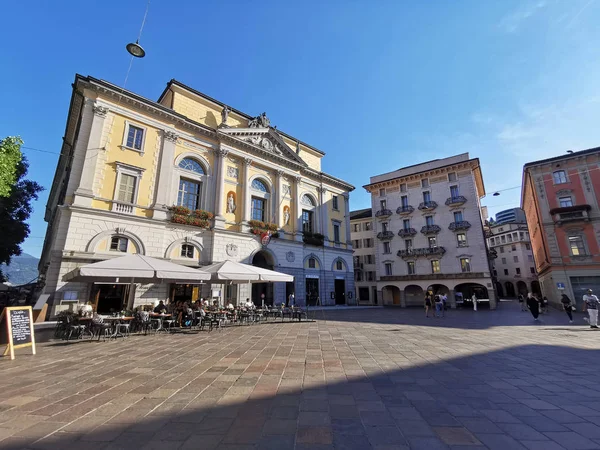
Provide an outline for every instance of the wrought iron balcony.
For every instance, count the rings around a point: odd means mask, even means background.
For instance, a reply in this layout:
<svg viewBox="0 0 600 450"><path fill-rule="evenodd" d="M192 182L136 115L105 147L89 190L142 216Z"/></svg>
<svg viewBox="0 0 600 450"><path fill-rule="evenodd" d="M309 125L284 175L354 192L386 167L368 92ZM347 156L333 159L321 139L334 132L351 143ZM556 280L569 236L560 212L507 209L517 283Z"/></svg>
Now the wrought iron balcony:
<svg viewBox="0 0 600 450"><path fill-rule="evenodd" d="M391 210L387 209L384 209L380 210L375 213L375 217L380 218L385 218L390 216L394 213Z"/></svg>
<svg viewBox="0 0 600 450"><path fill-rule="evenodd" d="M488 259L496 259L498 256L498 254L496 250L494 249L489 249L488 252Z"/></svg>
<svg viewBox="0 0 600 450"><path fill-rule="evenodd" d="M430 201L428 202L421 202L418 207L419 210L424 211L431 211L435 209L439 205L434 201Z"/></svg>
<svg viewBox="0 0 600 450"><path fill-rule="evenodd" d="M382 231L377 234L377 238L381 240L389 240L393 238L394 237L394 233L390 231Z"/></svg>
<svg viewBox="0 0 600 450"><path fill-rule="evenodd" d="M445 203L448 206L458 206L463 205L467 200L465 196L459 195L460 196L456 196L448 198Z"/></svg>
<svg viewBox="0 0 600 450"><path fill-rule="evenodd" d="M550 210L550 214L551 214L555 223L559 226L566 222L574 222L581 221L586 222L590 220L590 214L591 206L587 204L582 204L573 206L556 208Z"/></svg>
<svg viewBox="0 0 600 450"><path fill-rule="evenodd" d="M396 213L400 215L408 215L414 212L414 207L409 205L404 205L397 208Z"/></svg>
<svg viewBox="0 0 600 450"><path fill-rule="evenodd" d="M420 248L412 248L398 251L396 256L403 258L411 258L427 256L441 256L445 254L446 250L443 246L437 246L436 247Z"/></svg>
<svg viewBox="0 0 600 450"><path fill-rule="evenodd" d="M401 229L398 233L399 236L403 238L413 236L417 234L417 233L416 229L412 228L408 228L404 229Z"/></svg>
<svg viewBox="0 0 600 450"><path fill-rule="evenodd" d="M457 231L470 229L471 225L468 221L457 221L459 222L454 222L450 224L448 228L452 231Z"/></svg>
<svg viewBox="0 0 600 450"><path fill-rule="evenodd" d="M436 225L426 225L421 228L421 233L426 234L424 235L433 234L438 234L441 230L440 226Z"/></svg>

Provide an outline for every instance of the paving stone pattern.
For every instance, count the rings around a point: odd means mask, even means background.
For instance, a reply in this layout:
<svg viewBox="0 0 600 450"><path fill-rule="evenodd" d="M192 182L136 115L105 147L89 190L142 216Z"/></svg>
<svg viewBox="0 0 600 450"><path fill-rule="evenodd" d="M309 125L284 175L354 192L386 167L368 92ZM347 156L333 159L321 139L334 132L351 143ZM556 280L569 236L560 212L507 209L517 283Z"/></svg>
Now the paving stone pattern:
<svg viewBox="0 0 600 450"><path fill-rule="evenodd" d="M316 321L304 323L273 323L191 334L137 336L115 342L50 342L39 346L37 357L19 349L16 361L0 358L0 449L24 449L305 449L493 449L600 449L600 332L587 328L579 316L576 325L569 326L564 312L554 311L542 317L542 324L534 324L530 315L519 311L516 304L502 303L497 311L449 311L444 319L424 318L421 309L381 309L316 312Z"/></svg>

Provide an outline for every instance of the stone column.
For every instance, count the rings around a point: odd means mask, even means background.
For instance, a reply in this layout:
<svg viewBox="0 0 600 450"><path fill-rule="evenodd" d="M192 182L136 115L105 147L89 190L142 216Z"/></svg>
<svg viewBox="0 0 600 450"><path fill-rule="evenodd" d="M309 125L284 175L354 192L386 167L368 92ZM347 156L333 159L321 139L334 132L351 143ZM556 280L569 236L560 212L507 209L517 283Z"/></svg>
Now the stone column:
<svg viewBox="0 0 600 450"><path fill-rule="evenodd" d="M281 213L280 209L282 196L281 187L281 178L284 172L280 170L276 170L275 173L275 197L274 195L275 203L273 212L274 214L274 222L280 230L281 227Z"/></svg>
<svg viewBox="0 0 600 450"><path fill-rule="evenodd" d="M450 304L450 308L452 309L456 309L457 306L456 301L455 295L455 291L453 289L449 291L448 298Z"/></svg>
<svg viewBox="0 0 600 450"><path fill-rule="evenodd" d="M167 207L172 206L171 189L175 148L178 137L176 133L165 129L163 132L162 146L158 174L158 179L155 188L155 201L153 207L153 218L158 219L167 219Z"/></svg>
<svg viewBox="0 0 600 450"><path fill-rule="evenodd" d="M76 205L91 207L93 196L94 198L93 188L93 184L96 177L96 166L101 143L102 133L106 116L109 111L109 108L98 105L92 105L93 117L89 137L87 140L87 147L81 157L83 160L83 165L79 185L75 188L73 204Z"/></svg>
<svg viewBox="0 0 600 450"><path fill-rule="evenodd" d="M215 151L218 162L217 168L218 172L217 175L215 199L216 199L215 210L215 228L224 228L225 219L224 216L224 191L225 171L226 157L229 151L221 147Z"/></svg>
<svg viewBox="0 0 600 450"><path fill-rule="evenodd" d="M302 178L298 176L299 177L294 177L294 182L295 200L293 203L293 207L296 219L296 241L302 241L302 209L300 200L301 196L300 184Z"/></svg>
<svg viewBox="0 0 600 450"><path fill-rule="evenodd" d="M243 170L242 174L243 186L242 213L242 232L248 232L249 230L248 222L251 218L251 203L250 180L249 167L252 163L252 160L249 158L244 158L242 162L243 164Z"/></svg>
<svg viewBox="0 0 600 450"><path fill-rule="evenodd" d="M327 189L323 187L317 188L319 195L319 202L318 209L319 219L320 233L324 235L325 239L325 245L327 246L328 244L329 222L328 206L325 200Z"/></svg>
<svg viewBox="0 0 600 450"><path fill-rule="evenodd" d="M342 196L344 200L344 209L345 207L344 222L345 232L346 246L350 248L351 242L351 235L350 222L349 199L349 193L343 193Z"/></svg>

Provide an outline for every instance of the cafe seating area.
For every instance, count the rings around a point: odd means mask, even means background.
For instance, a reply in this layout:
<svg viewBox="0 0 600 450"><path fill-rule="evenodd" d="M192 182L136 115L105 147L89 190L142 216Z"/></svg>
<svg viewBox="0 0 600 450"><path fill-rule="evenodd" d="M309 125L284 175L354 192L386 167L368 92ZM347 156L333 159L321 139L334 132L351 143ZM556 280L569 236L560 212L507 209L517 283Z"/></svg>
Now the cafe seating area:
<svg viewBox="0 0 600 450"><path fill-rule="evenodd" d="M123 311L101 315L91 311L65 311L56 316L57 322L54 332L54 339L69 341L87 340L102 341L116 340L119 338L126 339L134 335L155 336L163 334L190 333L221 331L227 327L260 325L275 322L286 322L308 320L307 312L303 308L286 306L257 308L244 306L231 308L224 308L216 305L208 306L184 304L185 306L175 304L166 306L164 311L159 312L151 305L139 307L132 311Z"/></svg>

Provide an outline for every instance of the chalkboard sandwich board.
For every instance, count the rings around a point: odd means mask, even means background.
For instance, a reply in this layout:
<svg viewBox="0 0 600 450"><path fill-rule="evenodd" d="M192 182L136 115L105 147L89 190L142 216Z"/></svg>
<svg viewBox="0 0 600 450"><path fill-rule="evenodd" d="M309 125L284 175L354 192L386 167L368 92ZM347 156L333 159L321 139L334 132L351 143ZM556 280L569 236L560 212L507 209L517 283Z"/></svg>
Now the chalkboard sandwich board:
<svg viewBox="0 0 600 450"><path fill-rule="evenodd" d="M32 309L30 305L25 307L8 307L4 309L0 318L0 325L4 320L6 333L2 333L2 337L0 341L0 345L7 345L4 355L10 354L11 360L15 359L14 350L18 348L28 347L32 347L32 353L36 355Z"/></svg>

